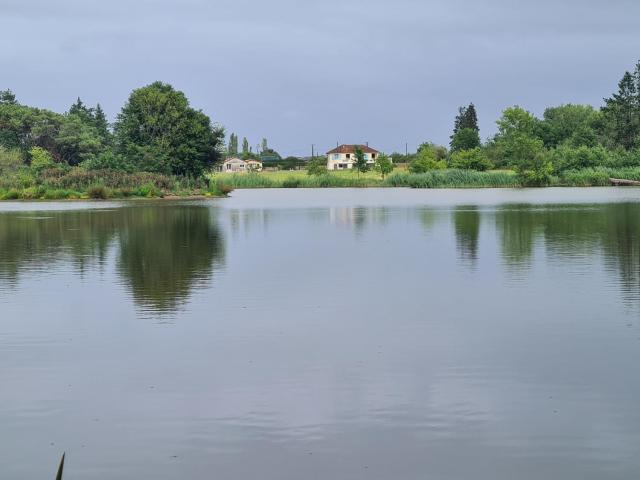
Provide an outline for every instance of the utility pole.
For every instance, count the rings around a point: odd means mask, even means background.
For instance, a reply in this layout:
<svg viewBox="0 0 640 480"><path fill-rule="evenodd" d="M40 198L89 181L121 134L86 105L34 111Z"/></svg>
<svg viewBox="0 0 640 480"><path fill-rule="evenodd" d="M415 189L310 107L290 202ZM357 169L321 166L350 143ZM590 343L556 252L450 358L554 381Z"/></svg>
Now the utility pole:
<svg viewBox="0 0 640 480"><path fill-rule="evenodd" d="M312 151L311 160L313 161L315 156L314 151L315 144L313 144L311 145Z"/></svg>
<svg viewBox="0 0 640 480"><path fill-rule="evenodd" d="M405 157L409 156L408 155L408 142L406 142L405 145Z"/></svg>

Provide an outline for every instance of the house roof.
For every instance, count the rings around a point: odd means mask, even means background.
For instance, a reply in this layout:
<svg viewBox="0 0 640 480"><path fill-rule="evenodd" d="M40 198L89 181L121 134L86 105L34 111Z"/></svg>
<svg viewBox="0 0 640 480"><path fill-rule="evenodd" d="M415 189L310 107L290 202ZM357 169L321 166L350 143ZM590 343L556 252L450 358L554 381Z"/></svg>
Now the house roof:
<svg viewBox="0 0 640 480"><path fill-rule="evenodd" d="M246 163L262 163L261 161L253 159L248 159L250 160L246 160Z"/></svg>
<svg viewBox="0 0 640 480"><path fill-rule="evenodd" d="M378 151L366 145L351 145L343 144L327 152L327 154L333 154L338 153L342 154L347 153L354 153L357 146L365 153L379 153Z"/></svg>
<svg viewBox="0 0 640 480"><path fill-rule="evenodd" d="M237 157L232 157L225 159L224 163L233 162L242 162L244 163L245 161Z"/></svg>

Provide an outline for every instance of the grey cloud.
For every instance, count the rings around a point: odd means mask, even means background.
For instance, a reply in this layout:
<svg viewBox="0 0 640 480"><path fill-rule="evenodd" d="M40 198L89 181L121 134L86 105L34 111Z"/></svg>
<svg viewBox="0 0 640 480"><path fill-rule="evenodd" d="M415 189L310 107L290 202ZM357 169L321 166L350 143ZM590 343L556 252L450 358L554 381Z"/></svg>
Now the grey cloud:
<svg viewBox="0 0 640 480"><path fill-rule="evenodd" d="M263 136L285 154L306 154L313 142L320 150L339 142L368 142L386 151L401 150L407 141L411 149L426 139L446 144L457 106L473 101L478 107L483 137L494 133L494 121L504 107L517 103L540 115L546 106L569 102L598 104L614 90L619 77L640 58L638 23L640 3L624 0L608 2L579 0L523 2L500 0L417 1L347 0L304 1L208 0L166 1L4 0L0 5L0 88L12 88L23 102L62 111L79 95L90 103L101 102L113 119L131 89L158 79L172 83L215 120L256 144Z"/></svg>

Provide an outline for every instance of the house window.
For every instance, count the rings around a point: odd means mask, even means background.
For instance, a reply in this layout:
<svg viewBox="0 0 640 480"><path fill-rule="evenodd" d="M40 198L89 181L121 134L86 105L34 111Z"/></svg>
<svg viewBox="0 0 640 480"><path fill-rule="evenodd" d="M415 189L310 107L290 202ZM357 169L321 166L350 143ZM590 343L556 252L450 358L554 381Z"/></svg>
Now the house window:
<svg viewBox="0 0 640 480"><path fill-rule="evenodd" d="M372 159L375 159L376 158L376 154L372 154Z"/></svg>
<svg viewBox="0 0 640 480"><path fill-rule="evenodd" d="M350 159L351 158L351 154L347 153L346 156L347 159Z"/></svg>
<svg viewBox="0 0 640 480"><path fill-rule="evenodd" d="M336 154L333 155L333 159L336 160L338 160L340 156L340 155L336 153Z"/></svg>

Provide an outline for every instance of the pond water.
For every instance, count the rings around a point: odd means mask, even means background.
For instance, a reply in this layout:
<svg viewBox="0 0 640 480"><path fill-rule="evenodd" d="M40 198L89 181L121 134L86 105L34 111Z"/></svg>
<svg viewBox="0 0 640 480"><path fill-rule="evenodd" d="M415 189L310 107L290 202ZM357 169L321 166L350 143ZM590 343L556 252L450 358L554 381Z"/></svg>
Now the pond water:
<svg viewBox="0 0 640 480"><path fill-rule="evenodd" d="M66 480L147 479L407 479L540 480L636 479L640 466L640 189L593 189L483 190L255 190L234 192L232 198L200 202L60 203L0 203L0 478L10 480L53 478L61 452L67 451Z"/></svg>

